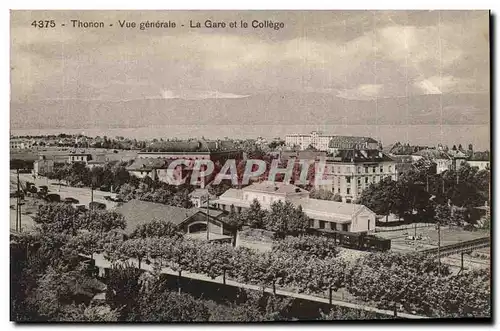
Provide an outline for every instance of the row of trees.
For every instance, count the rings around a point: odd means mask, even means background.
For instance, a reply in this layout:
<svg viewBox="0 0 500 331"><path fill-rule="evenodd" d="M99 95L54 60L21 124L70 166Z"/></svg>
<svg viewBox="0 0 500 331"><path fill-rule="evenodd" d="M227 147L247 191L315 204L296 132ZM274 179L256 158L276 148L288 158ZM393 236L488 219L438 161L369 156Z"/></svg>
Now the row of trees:
<svg viewBox="0 0 500 331"><path fill-rule="evenodd" d="M78 162L67 164L56 164L52 172L45 174L48 178L66 182L69 186L83 186L103 189L108 191L111 190L117 191L123 185L127 183L138 181L139 180L130 175L126 169L129 164L128 162L122 162L114 161L112 162L107 162L104 166L89 168L84 162Z"/></svg>
<svg viewBox="0 0 500 331"><path fill-rule="evenodd" d="M223 276L244 283L277 288L283 288L297 292L325 296L328 290L338 291L343 288L362 302L368 301L381 308L436 317L490 316L490 280L488 272L467 271L458 275L451 275L448 269L443 266L438 272L438 263L430 258L417 254L374 253L350 263L334 254L319 258L322 254L311 254L306 250L293 250L294 244L287 244L287 249L276 248L266 253L257 253L249 249L239 248L235 249L230 246L182 239L160 238L126 240L119 249L104 249L106 256L113 261L127 261L131 258L152 263L156 268L168 267L182 275L184 271L206 275L212 278ZM303 241L314 241L315 237L305 237Z"/></svg>
<svg viewBox="0 0 500 331"><path fill-rule="evenodd" d="M132 258L140 264L152 264L156 273L166 266L178 272L180 277L186 271L207 275L212 278L221 277L247 283L324 296L329 290L336 291L342 289L363 302L369 301L378 307L437 317L490 316L490 272L466 271L453 276L444 265L439 268L435 261L419 254L373 253L352 262L340 257L334 244L323 238L305 236L278 241L271 251L263 254L247 249L187 239L179 236L174 226L167 223L157 224L164 231L157 231L155 226L143 226L128 240L114 234L114 230L124 228L120 217L110 212L76 215L66 206L54 204L38 211L35 220L40 226L37 237L20 237L13 244L21 253L12 258L14 319L27 319L52 320L78 318L133 320L146 320L159 313L161 299L176 306L191 299L157 290L152 291L159 298L144 296L149 300L143 301L122 294L128 291L156 288L146 281L124 279L109 284L105 307L98 310L94 309L90 301L93 293L101 291L103 287L93 276L91 267L80 264L78 254L102 253L112 261L128 262ZM180 320L188 317L177 310L164 309L172 313L161 318L167 320ZM133 302L143 302L145 311L135 306ZM103 312L104 316L97 316L97 311ZM146 305L147 301L156 304ZM138 277L143 274L137 270Z"/></svg>
<svg viewBox="0 0 500 331"><path fill-rule="evenodd" d="M464 165L457 171L450 170L439 174L434 174L424 169L422 170L412 169L400 177L398 181L386 178L376 184L372 184L368 189L364 190L358 202L368 207L378 214L385 215L392 213L402 217L408 216L416 212L418 219L431 220L436 217L441 221L441 216L436 214L436 206L446 206L449 210L453 205L452 212L459 217L464 216L462 221L455 220L455 224L467 221L467 215L476 207L484 205L489 200L490 170L479 170L475 167Z"/></svg>
<svg viewBox="0 0 500 331"><path fill-rule="evenodd" d="M179 186L169 185L163 182L146 177L141 179L129 174L126 168L129 164L126 162L108 162L102 167L96 167L90 168L83 163L78 162L76 163L66 164L56 167L52 173L47 174L48 178L66 182L69 186L83 186L97 188L107 191L111 190L118 193L118 197L125 201L133 199L137 199L187 208L191 208L192 204L189 195L195 188L188 184Z"/></svg>
<svg viewBox="0 0 500 331"><path fill-rule="evenodd" d="M122 219L115 213L104 211L95 214L79 213L62 204L53 204L43 207L36 213L35 222L39 225L37 234L25 234L11 242L11 319L17 321L65 321L88 322L139 321L239 321L248 322L293 319L289 311L291 301L253 291L239 291L236 301L223 299L217 302L185 293L172 292L168 282L156 272L146 273L129 265L122 266L116 265L112 267L106 285L96 278L94 268L89 264L80 262L79 254L91 255L105 250L126 260L128 255L141 259L141 251L156 252L165 258L168 250L172 253L173 265L181 272L188 269L183 266L196 261L197 269L214 278L222 272L220 261L226 261L228 267L235 259L235 250L229 246L195 242L181 239L175 226L168 222L157 221L138 227L129 240L125 240L113 232L123 228ZM321 319L342 319L359 317L357 313L333 310L321 315ZM303 245L294 241L277 247L275 251L284 253ZM278 266L272 270L262 265L263 276L269 279L280 271ZM106 295L104 301L92 301L93 295L105 291ZM245 256L259 257L246 249ZM202 259L201 251L205 248L208 256ZM195 252L199 260L189 260ZM267 255L263 260L268 264L272 262ZM317 244L315 250L322 249ZM182 259L180 253L187 254ZM226 260L233 255L231 261Z"/></svg>

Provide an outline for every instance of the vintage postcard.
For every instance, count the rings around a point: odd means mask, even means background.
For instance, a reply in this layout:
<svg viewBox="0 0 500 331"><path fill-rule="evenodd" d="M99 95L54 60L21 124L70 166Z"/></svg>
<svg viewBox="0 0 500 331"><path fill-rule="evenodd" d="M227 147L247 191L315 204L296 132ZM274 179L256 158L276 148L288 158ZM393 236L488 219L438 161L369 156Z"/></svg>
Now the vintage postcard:
<svg viewBox="0 0 500 331"><path fill-rule="evenodd" d="M10 317L13 322L194 322L337 321L414 319L491 321L490 11L226 11L14 10L10 12Z"/></svg>

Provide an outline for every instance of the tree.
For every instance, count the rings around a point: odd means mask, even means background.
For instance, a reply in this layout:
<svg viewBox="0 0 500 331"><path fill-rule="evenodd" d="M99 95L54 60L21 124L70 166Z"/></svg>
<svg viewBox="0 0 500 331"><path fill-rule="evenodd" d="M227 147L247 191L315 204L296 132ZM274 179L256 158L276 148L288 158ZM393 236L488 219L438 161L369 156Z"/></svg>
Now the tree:
<svg viewBox="0 0 500 331"><path fill-rule="evenodd" d="M239 231L240 231L245 223L247 223L247 218L245 214L243 213L237 213L236 214L234 205L230 205L230 211L228 215L224 217L224 222L227 224L233 235L233 246L236 246L236 240L238 232Z"/></svg>
<svg viewBox="0 0 500 331"><path fill-rule="evenodd" d="M247 224L252 228L263 228L264 222L264 220L266 216L266 211L262 209L260 204L258 200L254 199L248 209L244 211L244 217L246 221Z"/></svg>
<svg viewBox="0 0 500 331"><path fill-rule="evenodd" d="M139 306L139 320L145 322L207 322L210 316L210 312L208 307L203 300L196 299L191 295L184 293L177 293L169 291L161 284L156 284L154 290L150 291L141 298Z"/></svg>
<svg viewBox="0 0 500 331"><path fill-rule="evenodd" d="M265 215L264 224L265 229L283 234L288 233L303 233L309 226L309 218L304 213L301 206L296 207L289 201L284 202L280 201L271 204L271 211Z"/></svg>
<svg viewBox="0 0 500 331"><path fill-rule="evenodd" d="M451 210L450 206L446 205L437 205L435 209L436 210L435 215L436 222L445 225L451 224Z"/></svg>
<svg viewBox="0 0 500 331"><path fill-rule="evenodd" d="M139 298L140 289L139 278L142 272L138 269L126 264L124 265L114 265L110 270L109 280L106 292L106 301L112 309L116 309L119 313L119 321L135 320L135 312L140 309Z"/></svg>
<svg viewBox="0 0 500 331"><path fill-rule="evenodd" d="M364 205L369 208L377 214L382 215L386 215L386 219L391 212L395 212L401 215L405 210L404 200L402 197L402 186L390 178L385 178L378 183L372 184L365 190L362 193L358 203Z"/></svg>

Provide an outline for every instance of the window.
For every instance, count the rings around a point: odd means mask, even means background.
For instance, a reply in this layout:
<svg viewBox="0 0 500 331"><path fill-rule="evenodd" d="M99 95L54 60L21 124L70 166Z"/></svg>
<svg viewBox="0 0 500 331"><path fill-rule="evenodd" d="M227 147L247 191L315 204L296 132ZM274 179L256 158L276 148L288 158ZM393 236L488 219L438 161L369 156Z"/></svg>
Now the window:
<svg viewBox="0 0 500 331"><path fill-rule="evenodd" d="M380 166L380 173L383 173L383 166Z"/></svg>
<svg viewBox="0 0 500 331"><path fill-rule="evenodd" d="M321 229L325 229L325 223L327 222L323 221L320 220L319 223L319 228Z"/></svg>
<svg viewBox="0 0 500 331"><path fill-rule="evenodd" d="M346 177L347 184L350 184L351 180L351 177L349 176Z"/></svg>
<svg viewBox="0 0 500 331"><path fill-rule="evenodd" d="M373 173L376 173L376 168L377 167L373 166Z"/></svg>
<svg viewBox="0 0 500 331"><path fill-rule="evenodd" d="M358 167L358 173L361 173L361 167Z"/></svg>
<svg viewBox="0 0 500 331"><path fill-rule="evenodd" d="M248 200L248 194L245 194L245 200Z"/></svg>
<svg viewBox="0 0 500 331"><path fill-rule="evenodd" d="M340 188L338 188L338 192L340 195Z"/></svg>
<svg viewBox="0 0 500 331"><path fill-rule="evenodd" d="M392 166L388 166L388 171L391 172L392 170Z"/></svg>
<svg viewBox="0 0 500 331"><path fill-rule="evenodd" d="M358 185L361 185L361 178L358 178L358 182L357 180Z"/></svg>
<svg viewBox="0 0 500 331"><path fill-rule="evenodd" d="M314 220L310 219L309 220L309 227L312 228L314 227Z"/></svg>
<svg viewBox="0 0 500 331"><path fill-rule="evenodd" d="M348 188L346 190L348 196L350 193L350 188Z"/></svg>
<svg viewBox="0 0 500 331"><path fill-rule="evenodd" d="M343 231L347 232L348 230L348 224L342 224L342 231Z"/></svg>
<svg viewBox="0 0 500 331"><path fill-rule="evenodd" d="M365 177L365 183L368 183L368 177Z"/></svg>
<svg viewBox="0 0 500 331"><path fill-rule="evenodd" d="M368 167L365 167L365 173L368 173Z"/></svg>

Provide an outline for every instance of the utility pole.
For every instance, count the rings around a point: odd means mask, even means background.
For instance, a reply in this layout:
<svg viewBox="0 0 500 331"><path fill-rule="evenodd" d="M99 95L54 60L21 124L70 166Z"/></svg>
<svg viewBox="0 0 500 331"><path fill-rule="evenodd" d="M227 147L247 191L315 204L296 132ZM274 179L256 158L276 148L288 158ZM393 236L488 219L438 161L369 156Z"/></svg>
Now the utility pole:
<svg viewBox="0 0 500 331"><path fill-rule="evenodd" d="M440 221L438 221L438 277L440 277L441 273L441 258L440 254L441 246L440 225Z"/></svg>
<svg viewBox="0 0 500 331"><path fill-rule="evenodd" d="M206 229L207 241L209 241L209 194L207 191L207 201L206 212L207 216L206 214L207 225Z"/></svg>
<svg viewBox="0 0 500 331"><path fill-rule="evenodd" d="M17 182L16 201L16 232L19 231L19 210L20 197L20 193L19 174L19 169L17 169Z"/></svg>
<svg viewBox="0 0 500 331"><path fill-rule="evenodd" d="M426 190L428 194L429 192L429 175L426 175Z"/></svg>

